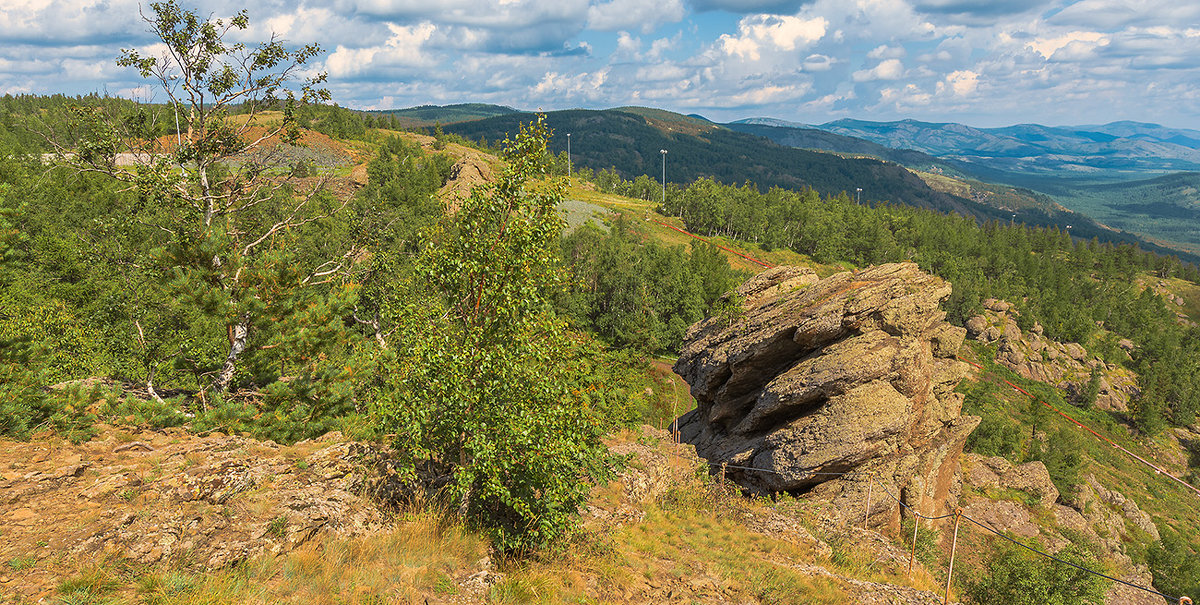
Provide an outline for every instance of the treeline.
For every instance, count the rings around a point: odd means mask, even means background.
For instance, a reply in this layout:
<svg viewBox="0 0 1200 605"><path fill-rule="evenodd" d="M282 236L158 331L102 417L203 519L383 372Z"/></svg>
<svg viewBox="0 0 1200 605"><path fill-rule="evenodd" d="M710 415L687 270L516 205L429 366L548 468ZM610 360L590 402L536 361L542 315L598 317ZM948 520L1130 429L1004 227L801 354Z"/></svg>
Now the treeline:
<svg viewBox="0 0 1200 605"><path fill-rule="evenodd" d="M140 121L144 132L150 136L175 135L177 123L169 103L141 103L126 99L93 93L85 95L17 95L7 94L0 98L0 140L10 152L45 153L53 150L45 134L50 133L71 144L82 135L77 117L79 109L84 108L100 111L116 122ZM340 139L363 140L369 128L400 132L407 129L403 122L391 115L357 111L330 104L307 104L296 108L298 125ZM233 106L229 114L233 116L248 113L254 108L249 104ZM281 101L268 109L283 110Z"/></svg>
<svg viewBox="0 0 1200 605"><path fill-rule="evenodd" d="M704 244L692 245L689 253L682 246L666 247L643 239L626 219L619 219L606 234L590 223L565 236L562 241L563 261L572 284L557 305L576 325L615 346L649 352L677 352L688 327L711 314L722 295L748 277L731 269L727 260L715 246Z"/></svg>

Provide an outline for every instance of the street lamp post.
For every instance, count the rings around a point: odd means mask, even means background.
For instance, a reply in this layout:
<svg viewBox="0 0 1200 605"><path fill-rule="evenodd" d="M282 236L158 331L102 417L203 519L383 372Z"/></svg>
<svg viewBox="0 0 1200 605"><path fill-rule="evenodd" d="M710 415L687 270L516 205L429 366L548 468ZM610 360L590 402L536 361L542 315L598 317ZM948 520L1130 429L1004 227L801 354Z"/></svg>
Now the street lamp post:
<svg viewBox="0 0 1200 605"><path fill-rule="evenodd" d="M856 188L856 204L861 204L861 194L862 188Z"/></svg>
<svg viewBox="0 0 1200 605"><path fill-rule="evenodd" d="M665 163L666 155L668 151L664 149L660 149L660 153L662 156L662 203L665 208Z"/></svg>
<svg viewBox="0 0 1200 605"><path fill-rule="evenodd" d="M571 174L571 152L570 141L571 133L567 133L567 140L568 162L568 179L570 182Z"/></svg>

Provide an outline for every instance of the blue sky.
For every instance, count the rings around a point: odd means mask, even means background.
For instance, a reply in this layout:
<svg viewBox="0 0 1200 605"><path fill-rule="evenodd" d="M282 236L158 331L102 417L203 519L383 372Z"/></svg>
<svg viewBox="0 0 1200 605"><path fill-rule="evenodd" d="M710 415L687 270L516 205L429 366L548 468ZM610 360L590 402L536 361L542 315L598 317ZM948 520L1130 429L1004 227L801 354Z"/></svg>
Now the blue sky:
<svg viewBox="0 0 1200 605"><path fill-rule="evenodd" d="M377 109L464 102L484 102L542 110L643 105L702 115L720 121L761 115L814 124L846 117L871 120L916 119L993 126L1032 122L1055 125L1098 123L1127 119L1200 128L1200 3L1189 0L490 0L312 0L247 3L218 0L189 6L220 17L248 8L252 27L241 35L250 42L276 33L292 44L318 43L327 50L319 67L327 71L335 101L344 106ZM3 0L0 4L0 93L101 92L159 100L131 70L118 68L112 60L123 46L155 50L133 0Z"/></svg>

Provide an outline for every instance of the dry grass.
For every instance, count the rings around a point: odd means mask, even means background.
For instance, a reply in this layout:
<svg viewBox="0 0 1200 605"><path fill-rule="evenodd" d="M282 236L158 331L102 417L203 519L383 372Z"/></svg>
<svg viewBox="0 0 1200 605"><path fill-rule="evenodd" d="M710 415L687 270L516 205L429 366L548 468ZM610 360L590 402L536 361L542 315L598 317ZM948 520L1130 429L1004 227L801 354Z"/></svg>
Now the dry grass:
<svg viewBox="0 0 1200 605"><path fill-rule="evenodd" d="M417 603L453 596L466 602L517 603L610 603L747 601L784 604L846 603L852 593L843 579L811 571L807 566L820 565L841 576L935 590L935 581L922 571L911 580L901 571L880 566L868 551L848 542L835 543L835 556L826 558L815 553L810 544L786 535L766 535L749 530L743 520L747 513L762 512L775 505L747 500L696 479L673 489L657 501L646 504L642 521L585 534L561 551L532 560L497 563L503 578L489 587L464 588L466 578L479 571L488 551L486 540L439 513L426 511L401 516L390 531L365 538L329 540L277 557L260 557L215 574L196 574L180 568L132 569L117 563L80 562L64 586L74 587L70 602L221 605L239 603L301 603L309 605L344 603ZM601 500L612 504L613 488L597 492ZM102 587L95 594L79 592L78 586Z"/></svg>
<svg viewBox="0 0 1200 605"><path fill-rule="evenodd" d="M488 551L483 539L447 522L440 514L421 513L398 520L392 531L366 538L330 541L295 551L278 558L266 557L252 560L236 568L205 576L192 576L177 570L160 571L138 578L132 602L155 603L182 602L217 605L240 603L303 603L307 605L322 605L340 603L424 603L426 597L456 591L454 576L474 568Z"/></svg>

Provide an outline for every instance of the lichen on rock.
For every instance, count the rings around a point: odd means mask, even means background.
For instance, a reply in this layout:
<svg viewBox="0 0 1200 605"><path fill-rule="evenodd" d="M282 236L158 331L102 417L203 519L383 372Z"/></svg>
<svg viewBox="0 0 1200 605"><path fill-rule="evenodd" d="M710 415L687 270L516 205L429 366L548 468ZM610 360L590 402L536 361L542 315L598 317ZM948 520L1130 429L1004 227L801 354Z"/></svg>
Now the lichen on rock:
<svg viewBox="0 0 1200 605"><path fill-rule="evenodd" d="M948 324L938 305L952 293L950 284L906 262L841 273L822 280L809 269L782 267L768 270L749 280L736 291L743 312L735 323L712 317L690 327L674 370L688 382L699 407L678 419L681 437L712 463L763 470L729 469L728 476L750 491L759 493L820 491L849 514L863 515L869 491L873 523L898 522L898 509L889 494L926 513L938 513L958 499L958 458L967 437L980 420L961 416L962 395L952 392L967 370L955 357L967 331Z"/></svg>

